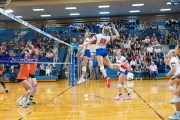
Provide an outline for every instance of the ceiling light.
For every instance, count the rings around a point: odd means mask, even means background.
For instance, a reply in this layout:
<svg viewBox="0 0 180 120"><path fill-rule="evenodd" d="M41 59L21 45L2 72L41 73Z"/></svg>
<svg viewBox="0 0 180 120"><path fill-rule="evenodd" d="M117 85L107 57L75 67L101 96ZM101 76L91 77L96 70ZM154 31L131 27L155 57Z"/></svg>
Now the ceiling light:
<svg viewBox="0 0 180 120"><path fill-rule="evenodd" d="M159 11L170 11L172 9L162 9Z"/></svg>
<svg viewBox="0 0 180 120"><path fill-rule="evenodd" d="M109 14L109 12L99 12L99 14Z"/></svg>
<svg viewBox="0 0 180 120"><path fill-rule="evenodd" d="M52 15L50 15L41 15L41 17L48 17Z"/></svg>
<svg viewBox="0 0 180 120"><path fill-rule="evenodd" d="M21 16L17 16L15 17L22 18L22 16Z"/></svg>
<svg viewBox="0 0 180 120"><path fill-rule="evenodd" d="M75 7L67 7L64 9L68 10L73 9L78 9Z"/></svg>
<svg viewBox="0 0 180 120"><path fill-rule="evenodd" d="M164 15L155 15L158 16L166 16Z"/></svg>
<svg viewBox="0 0 180 120"><path fill-rule="evenodd" d="M131 6L144 6L144 4L134 4Z"/></svg>
<svg viewBox="0 0 180 120"><path fill-rule="evenodd" d="M130 10L132 11L128 11L132 13L133 12L140 12L140 10Z"/></svg>
<svg viewBox="0 0 180 120"><path fill-rule="evenodd" d="M33 9L33 11L44 11L44 9Z"/></svg>
<svg viewBox="0 0 180 120"><path fill-rule="evenodd" d="M167 2L167 5L170 5L171 3L172 2ZM179 3L175 3L173 4L177 4Z"/></svg>
<svg viewBox="0 0 180 120"><path fill-rule="evenodd" d="M5 10L5 12L12 13L14 11L12 10Z"/></svg>
<svg viewBox="0 0 180 120"><path fill-rule="evenodd" d="M71 16L76 15L81 15L78 13L72 13L70 14Z"/></svg>
<svg viewBox="0 0 180 120"><path fill-rule="evenodd" d="M111 6L107 5L102 5L104 6L97 6L100 8L109 8Z"/></svg>

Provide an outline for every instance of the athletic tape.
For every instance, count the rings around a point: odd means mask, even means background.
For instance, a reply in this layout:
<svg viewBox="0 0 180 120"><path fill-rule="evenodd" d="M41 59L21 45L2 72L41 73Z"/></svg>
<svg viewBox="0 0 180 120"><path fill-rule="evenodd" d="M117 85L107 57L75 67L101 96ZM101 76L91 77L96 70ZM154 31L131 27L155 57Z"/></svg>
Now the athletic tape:
<svg viewBox="0 0 180 120"><path fill-rule="evenodd" d="M64 42L53 36L52 36L49 34L45 32L30 24L17 17L12 14L5 11L4 9L0 8L0 13L1 13L6 16L12 19L13 19L18 22L36 31L42 34L43 34L51 39L53 39L64 44L68 46L73 47L73 46L65 42Z"/></svg>

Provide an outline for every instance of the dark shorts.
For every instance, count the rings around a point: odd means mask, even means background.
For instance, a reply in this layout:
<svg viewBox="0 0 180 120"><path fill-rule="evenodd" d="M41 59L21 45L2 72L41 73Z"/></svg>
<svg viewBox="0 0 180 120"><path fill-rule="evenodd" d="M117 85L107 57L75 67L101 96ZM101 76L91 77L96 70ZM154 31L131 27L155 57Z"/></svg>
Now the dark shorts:
<svg viewBox="0 0 180 120"><path fill-rule="evenodd" d="M22 82L26 79L17 79L18 83Z"/></svg>
<svg viewBox="0 0 180 120"><path fill-rule="evenodd" d="M106 50L107 49L96 49L96 56L99 56L106 57L108 54Z"/></svg>
<svg viewBox="0 0 180 120"><path fill-rule="evenodd" d="M35 78L35 75L33 75L29 74L29 78Z"/></svg>

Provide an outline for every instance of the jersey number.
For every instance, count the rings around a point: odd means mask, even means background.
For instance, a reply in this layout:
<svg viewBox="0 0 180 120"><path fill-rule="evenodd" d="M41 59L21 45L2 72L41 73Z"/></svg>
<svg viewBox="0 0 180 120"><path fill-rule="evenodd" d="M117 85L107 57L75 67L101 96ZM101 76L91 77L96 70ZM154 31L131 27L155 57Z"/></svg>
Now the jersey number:
<svg viewBox="0 0 180 120"><path fill-rule="evenodd" d="M106 39L101 38L100 43L100 45L105 45L106 43Z"/></svg>

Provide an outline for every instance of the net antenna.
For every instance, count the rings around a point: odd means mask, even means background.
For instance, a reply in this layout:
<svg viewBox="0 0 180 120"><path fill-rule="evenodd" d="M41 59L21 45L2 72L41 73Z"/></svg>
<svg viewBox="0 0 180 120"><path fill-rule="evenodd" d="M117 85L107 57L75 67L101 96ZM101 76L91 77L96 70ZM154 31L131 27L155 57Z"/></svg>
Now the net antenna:
<svg viewBox="0 0 180 120"><path fill-rule="evenodd" d="M4 8L6 8L9 4L11 1L12 0L7 0L7 1Z"/></svg>

